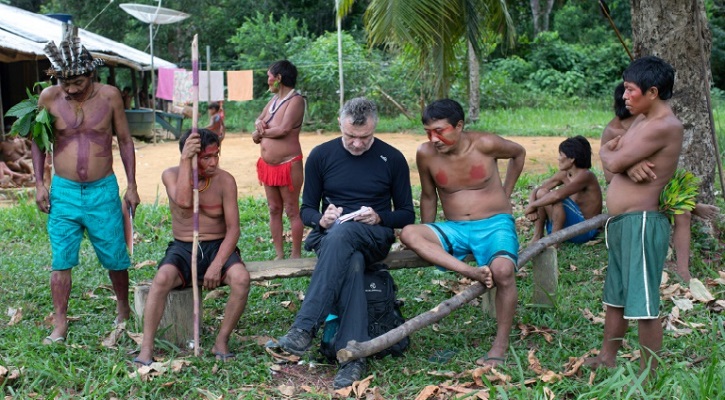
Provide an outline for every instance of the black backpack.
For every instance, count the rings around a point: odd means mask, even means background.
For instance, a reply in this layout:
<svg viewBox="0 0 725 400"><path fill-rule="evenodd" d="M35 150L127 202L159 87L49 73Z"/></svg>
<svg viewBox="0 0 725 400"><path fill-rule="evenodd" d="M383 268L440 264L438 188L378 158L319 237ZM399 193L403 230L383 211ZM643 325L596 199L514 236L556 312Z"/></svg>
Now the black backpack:
<svg viewBox="0 0 725 400"><path fill-rule="evenodd" d="M364 273L364 284L368 310L368 333L371 339L379 336L403 324L405 320L400 309L403 305L403 301L396 299L397 287L385 264L380 263L368 266ZM325 323L320 351L325 357L331 360L335 360L334 342L337 329L337 319ZM408 348L410 341L409 336L388 348L377 353L372 357L381 358L390 354L395 357L402 356L404 351Z"/></svg>

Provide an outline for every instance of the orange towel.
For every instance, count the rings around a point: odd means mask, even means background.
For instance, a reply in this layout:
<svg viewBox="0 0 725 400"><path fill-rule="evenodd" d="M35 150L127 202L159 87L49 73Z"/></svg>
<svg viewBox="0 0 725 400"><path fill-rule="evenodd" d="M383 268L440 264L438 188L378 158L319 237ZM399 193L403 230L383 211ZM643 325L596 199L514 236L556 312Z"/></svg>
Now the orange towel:
<svg viewBox="0 0 725 400"><path fill-rule="evenodd" d="M243 71L227 71L228 100L233 101L247 101L253 99L253 70L245 70Z"/></svg>

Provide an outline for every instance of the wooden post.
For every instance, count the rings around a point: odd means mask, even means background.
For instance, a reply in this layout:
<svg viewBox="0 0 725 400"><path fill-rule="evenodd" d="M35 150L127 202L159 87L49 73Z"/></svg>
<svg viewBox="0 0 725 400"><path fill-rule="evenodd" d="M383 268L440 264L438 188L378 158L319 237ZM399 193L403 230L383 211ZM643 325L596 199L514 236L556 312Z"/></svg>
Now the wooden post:
<svg viewBox="0 0 725 400"><path fill-rule="evenodd" d="M193 295L191 287L179 290L171 290L167 296L166 304L163 315L159 324L157 338L168 341L183 349L187 349L188 344L194 340ZM134 294L134 310L141 320L143 319L143 314L150 287L150 285L141 285L135 287ZM199 324L201 324L201 311L199 314Z"/></svg>
<svg viewBox="0 0 725 400"><path fill-rule="evenodd" d="M533 300L533 304L549 307L555 306L559 274L557 258L557 250L553 247L547 247L544 251L533 258L533 281L534 285Z"/></svg>
<svg viewBox="0 0 725 400"><path fill-rule="evenodd" d="M496 308L495 304L496 292L497 292L496 287L492 287L485 292L481 296L481 306L482 310L485 314L491 318L496 318Z"/></svg>

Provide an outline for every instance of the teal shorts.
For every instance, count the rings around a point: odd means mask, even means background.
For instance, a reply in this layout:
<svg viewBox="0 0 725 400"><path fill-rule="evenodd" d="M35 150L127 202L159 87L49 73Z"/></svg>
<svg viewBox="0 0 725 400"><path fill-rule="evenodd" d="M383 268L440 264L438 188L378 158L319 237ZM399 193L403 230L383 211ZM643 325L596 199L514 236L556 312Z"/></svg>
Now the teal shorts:
<svg viewBox="0 0 725 400"><path fill-rule="evenodd" d="M52 250L52 270L67 270L78 265L80 244L85 230L103 267L109 270L127 270L130 263L125 241L122 212L118 186L115 175L111 174L107 177L91 182L77 182L57 176L53 176L50 192L50 211L47 227Z"/></svg>
<svg viewBox="0 0 725 400"><path fill-rule="evenodd" d="M624 319L653 319L659 317L659 289L670 237L670 224L665 214L649 211L626 213L610 218L605 227L605 236L609 257L603 297L604 304L610 306L624 309Z"/></svg>
<svg viewBox="0 0 725 400"><path fill-rule="evenodd" d="M472 221L447 221L427 224L436 234L444 250L460 260L464 260L467 255L472 254L479 266L489 265L495 258L503 257L512 261L516 269L519 245L513 216L509 214L497 214L485 219Z"/></svg>

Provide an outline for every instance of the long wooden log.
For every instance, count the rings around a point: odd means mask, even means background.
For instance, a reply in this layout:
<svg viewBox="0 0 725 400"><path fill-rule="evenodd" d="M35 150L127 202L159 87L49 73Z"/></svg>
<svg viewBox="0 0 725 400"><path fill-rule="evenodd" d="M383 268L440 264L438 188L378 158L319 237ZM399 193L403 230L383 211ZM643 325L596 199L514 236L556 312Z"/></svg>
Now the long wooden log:
<svg viewBox="0 0 725 400"><path fill-rule="evenodd" d="M314 270L317 260L314 256L309 258L266 261L253 261L245 262L251 281L262 281L277 278L284 278L310 276ZM399 251L391 251L388 256L383 262L387 264L390 269L398 269L426 267L432 265L418 256L411 250L401 250Z"/></svg>
<svg viewBox="0 0 725 400"><path fill-rule="evenodd" d="M463 291L426 312L410 319L400 326L382 335L365 342L350 341L347 346L337 352L337 359L341 363L373 355L393 345L411 334L440 320L458 308L484 293L488 290L480 282L476 282ZM523 251L519 253L519 265L523 266L535 256L551 245L556 244L604 225L608 217L605 213L547 236L530 245Z"/></svg>

